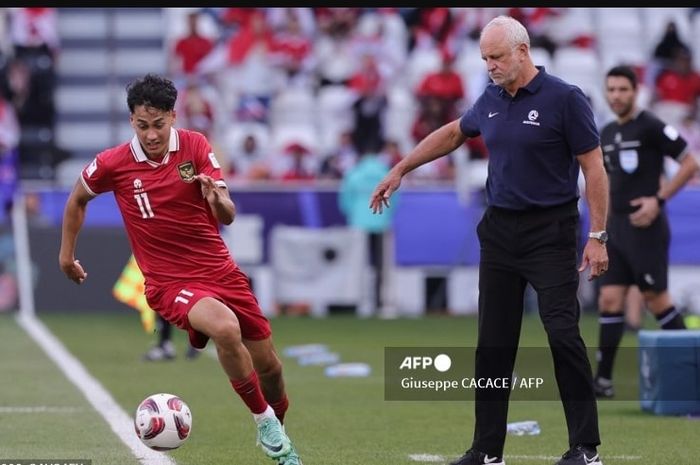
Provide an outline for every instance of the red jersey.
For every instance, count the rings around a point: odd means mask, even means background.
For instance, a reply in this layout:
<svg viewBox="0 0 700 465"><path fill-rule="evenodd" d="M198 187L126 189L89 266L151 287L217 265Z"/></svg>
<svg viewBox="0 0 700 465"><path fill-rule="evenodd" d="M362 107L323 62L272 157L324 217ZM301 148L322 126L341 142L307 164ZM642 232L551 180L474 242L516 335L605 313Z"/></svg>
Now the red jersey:
<svg viewBox="0 0 700 465"><path fill-rule="evenodd" d="M129 142L103 151L83 170L80 178L84 187L94 196L112 190L122 216L133 253L144 276L146 285L162 285L184 281L215 282L222 274L233 270L236 266L219 232L219 224L201 190L200 183L192 178L197 174L205 174L213 178L218 186L225 186L219 165L206 138L199 133L182 129L171 129L168 152L159 163L147 158L136 136Z"/></svg>

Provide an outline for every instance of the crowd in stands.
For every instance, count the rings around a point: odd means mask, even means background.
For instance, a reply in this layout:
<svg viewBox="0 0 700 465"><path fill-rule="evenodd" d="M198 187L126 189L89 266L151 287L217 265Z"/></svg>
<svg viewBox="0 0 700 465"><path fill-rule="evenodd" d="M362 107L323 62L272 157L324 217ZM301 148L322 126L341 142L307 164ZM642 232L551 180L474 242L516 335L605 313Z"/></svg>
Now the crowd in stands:
<svg viewBox="0 0 700 465"><path fill-rule="evenodd" d="M56 65L60 47L56 8L28 7L24 8L0 8L0 205L0 218L9 211L15 189L21 176L19 160L45 160L56 163L55 155L59 152L54 143L54 129L56 118L54 99L56 84Z"/></svg>
<svg viewBox="0 0 700 465"><path fill-rule="evenodd" d="M489 81L477 44L481 28L497 14L512 14L529 28L535 62L558 76L567 69L560 58L573 51L585 57L585 53L601 55L603 44L597 29L580 14L585 9L552 7L512 8L401 8L317 7L263 8L208 8L164 9L168 74L179 88L178 125L200 131L209 138L227 174L234 180L274 182L340 180L365 152L373 152L391 166L432 130L462 114ZM55 165L59 150L52 144L56 114L54 95L60 46L57 22L58 8L0 8L0 186L9 193L17 181L16 161L49 157ZM641 76L643 103L680 130L696 153L700 153L699 109L700 75L692 57L697 55L687 27L680 28L670 19L641 64L633 63ZM481 139L476 137L449 156L410 172L406 182L425 183L454 182L461 165L471 160L485 160L489 155ZM602 97L605 60L600 58L598 67L579 74L592 76L580 85L590 96L601 125L610 115ZM697 9L686 8L687 24L696 24Z"/></svg>
<svg viewBox="0 0 700 465"><path fill-rule="evenodd" d="M241 180L302 181L341 178L363 153L374 152L392 166L417 142L439 126L459 116L489 81L478 51L479 30L495 15L506 13L518 18L530 30L533 52L548 69L560 49L598 50L596 33L569 16L569 8L296 8L192 8L172 20L187 23L168 43L172 75L187 97L181 99L180 124L206 133L214 143L230 177ZM698 144L698 100L700 96L700 76L692 62L692 51L686 37L681 37L671 19L646 63L635 63L650 106L682 131L693 144ZM487 159L488 153L480 138L470 140L454 154L409 174L408 182L454 181L457 159ZM610 116L600 99L592 101L601 120ZM603 94L602 70L595 70L602 77L596 85ZM212 26L203 34L201 24Z"/></svg>

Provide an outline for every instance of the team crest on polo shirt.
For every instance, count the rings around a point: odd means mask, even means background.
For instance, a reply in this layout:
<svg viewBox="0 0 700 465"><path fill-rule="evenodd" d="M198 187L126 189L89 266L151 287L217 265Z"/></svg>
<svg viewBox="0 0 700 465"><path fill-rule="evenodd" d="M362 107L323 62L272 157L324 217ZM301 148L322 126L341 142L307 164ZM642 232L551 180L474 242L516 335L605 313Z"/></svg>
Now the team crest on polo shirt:
<svg viewBox="0 0 700 465"><path fill-rule="evenodd" d="M178 165L178 171L180 176L182 180L189 183L194 181L195 171L192 161L188 161Z"/></svg>
<svg viewBox="0 0 700 465"><path fill-rule="evenodd" d="M537 120L539 116L539 115L538 111L533 109L528 114L528 119L523 121L522 123L536 126L540 126L540 124Z"/></svg>

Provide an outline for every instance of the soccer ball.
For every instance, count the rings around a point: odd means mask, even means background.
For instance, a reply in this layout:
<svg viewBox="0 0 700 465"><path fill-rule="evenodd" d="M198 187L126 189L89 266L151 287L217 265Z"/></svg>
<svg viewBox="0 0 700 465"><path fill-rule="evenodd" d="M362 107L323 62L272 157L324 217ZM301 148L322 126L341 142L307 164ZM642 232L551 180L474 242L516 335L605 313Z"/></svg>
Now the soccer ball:
<svg viewBox="0 0 700 465"><path fill-rule="evenodd" d="M137 435L144 444L150 448L159 451L171 450L180 447L190 435L192 424L192 416L188 405L176 395L165 393L158 393L147 397L138 405L134 418L134 426Z"/></svg>

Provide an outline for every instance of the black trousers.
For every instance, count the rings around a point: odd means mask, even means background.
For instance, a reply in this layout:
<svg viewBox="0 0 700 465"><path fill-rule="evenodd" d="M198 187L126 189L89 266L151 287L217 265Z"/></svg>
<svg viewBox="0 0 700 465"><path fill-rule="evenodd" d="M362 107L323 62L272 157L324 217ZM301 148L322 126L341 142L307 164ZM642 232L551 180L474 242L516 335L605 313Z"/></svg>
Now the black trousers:
<svg viewBox="0 0 700 465"><path fill-rule="evenodd" d="M593 389L591 367L579 329L580 308L577 296L579 277L577 269L577 230L579 226L579 216L576 200L556 207L524 211L515 211L491 207L487 208L477 228L481 249L479 279L479 314L475 372L476 378L511 378L519 343L523 311L523 301L526 284L530 283L537 293L539 313L548 337L548 342L553 359L555 376L564 409L571 447L577 444L600 445L596 401ZM506 434L508 407L510 389L477 389L475 393L475 412L476 422L472 447L490 455L502 456Z"/></svg>

